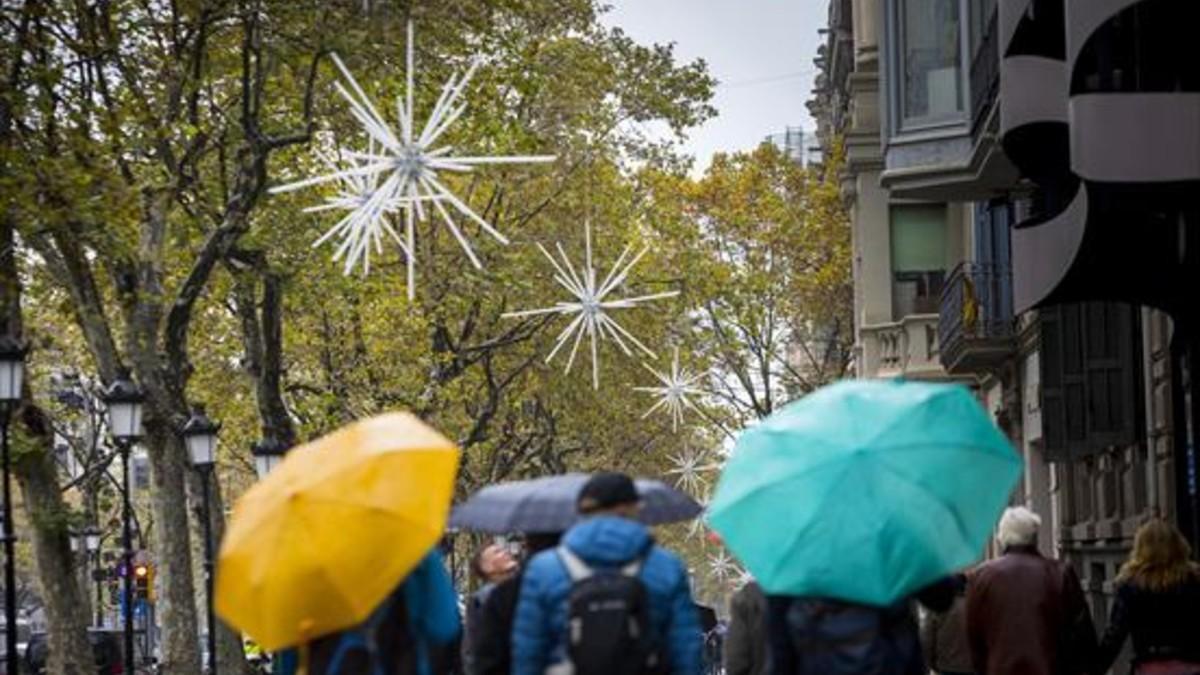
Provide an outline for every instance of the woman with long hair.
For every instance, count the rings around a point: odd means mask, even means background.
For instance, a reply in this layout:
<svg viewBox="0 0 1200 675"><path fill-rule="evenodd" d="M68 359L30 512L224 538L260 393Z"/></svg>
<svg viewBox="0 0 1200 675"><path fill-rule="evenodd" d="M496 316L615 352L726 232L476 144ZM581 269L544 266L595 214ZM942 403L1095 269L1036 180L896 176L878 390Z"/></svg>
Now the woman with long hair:
<svg viewBox="0 0 1200 675"><path fill-rule="evenodd" d="M1164 520L1155 518L1138 529L1130 557L1121 569L1117 579L1118 588L1108 628L1102 640L1094 673L1105 673L1118 655L1127 637L1132 637L1135 675L1200 675L1200 566L1190 560L1190 546L1178 529Z"/></svg>

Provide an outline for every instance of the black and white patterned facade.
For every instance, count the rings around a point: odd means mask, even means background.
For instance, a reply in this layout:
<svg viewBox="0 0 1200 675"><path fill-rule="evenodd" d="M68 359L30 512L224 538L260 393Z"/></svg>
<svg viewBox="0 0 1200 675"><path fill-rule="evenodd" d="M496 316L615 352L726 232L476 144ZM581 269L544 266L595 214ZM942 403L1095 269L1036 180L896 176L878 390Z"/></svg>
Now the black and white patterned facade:
<svg viewBox="0 0 1200 675"><path fill-rule="evenodd" d="M1100 299L1121 300L1160 308L1176 316L1195 315L1200 267L1200 40L1200 3L1189 0L1001 0L999 7L1000 51L1000 132L1005 153L1034 185L1032 214L1016 225L1012 235L1015 303L1018 310L1056 303Z"/></svg>

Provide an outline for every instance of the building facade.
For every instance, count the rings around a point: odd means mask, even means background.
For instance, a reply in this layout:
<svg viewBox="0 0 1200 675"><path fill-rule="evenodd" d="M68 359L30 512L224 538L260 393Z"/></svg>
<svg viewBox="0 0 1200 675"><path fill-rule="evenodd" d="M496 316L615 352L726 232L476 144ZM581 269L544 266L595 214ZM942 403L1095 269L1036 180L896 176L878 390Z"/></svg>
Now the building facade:
<svg viewBox="0 0 1200 675"><path fill-rule="evenodd" d="M970 383L1027 460L1024 483L1015 498L1044 515L1043 550L1068 557L1082 576L1099 622L1106 616L1115 576L1138 525L1151 514L1168 517L1198 545L1195 449L1200 428L1194 379L1200 275L1200 60L1186 50L1185 26L1200 25L1200 3L1137 0L832 0L813 104L823 145L834 135L843 138L848 158L843 193L851 214L855 256L855 309L859 375L953 378Z"/></svg>
<svg viewBox="0 0 1200 675"><path fill-rule="evenodd" d="M812 132L798 126L787 126L784 131L766 136L764 142L772 144L794 162L801 166L809 166L820 159L820 148L815 137Z"/></svg>

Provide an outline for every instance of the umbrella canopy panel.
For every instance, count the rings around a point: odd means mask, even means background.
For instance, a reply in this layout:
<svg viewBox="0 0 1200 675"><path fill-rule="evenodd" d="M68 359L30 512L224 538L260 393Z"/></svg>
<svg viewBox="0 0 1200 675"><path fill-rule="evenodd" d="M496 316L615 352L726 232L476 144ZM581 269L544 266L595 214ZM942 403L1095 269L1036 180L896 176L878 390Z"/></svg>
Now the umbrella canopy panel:
<svg viewBox="0 0 1200 675"><path fill-rule="evenodd" d="M589 477L588 473L567 474L505 483L487 487L479 491L466 502L455 507L450 518L450 527L499 534L515 532L536 533L563 532L580 519L576 509L578 494ZM639 518L645 524L654 525L683 521L697 517L704 510L693 498L656 480L638 479L635 483L642 503Z"/></svg>

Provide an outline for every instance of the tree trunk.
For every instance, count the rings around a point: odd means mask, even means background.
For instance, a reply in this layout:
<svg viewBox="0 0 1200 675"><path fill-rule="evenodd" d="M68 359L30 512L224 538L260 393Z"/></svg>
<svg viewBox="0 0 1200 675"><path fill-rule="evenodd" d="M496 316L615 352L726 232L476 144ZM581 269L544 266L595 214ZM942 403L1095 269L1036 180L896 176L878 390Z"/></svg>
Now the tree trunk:
<svg viewBox="0 0 1200 675"><path fill-rule="evenodd" d="M235 631L217 618L216 623L217 644L216 649L216 656L218 671L221 675L241 675L249 672L240 632ZM214 475L213 479L209 481L209 511L214 560L218 553L225 526L224 507L220 486ZM196 551L203 551L203 545L202 482L193 471L188 478L187 485L192 506L193 535L197 544ZM209 600L206 589L202 587L199 596L199 622L206 627L208 618ZM201 553L198 557L200 564L197 568L203 581L203 561Z"/></svg>
<svg viewBox="0 0 1200 675"><path fill-rule="evenodd" d="M82 593L70 550L68 526L68 510L62 499L52 455L52 434L40 410L26 406L23 416L23 426L34 434L21 453L14 453L20 458L15 467L32 531L32 540L40 587L48 622L48 672L70 675L90 675L96 671L87 634L89 604Z"/></svg>
<svg viewBox="0 0 1200 675"><path fill-rule="evenodd" d="M240 632L235 631L218 619L217 624L217 660L220 674L240 674L249 672ZM212 534L214 541L214 552L219 551L219 545L223 537L225 526L223 498L218 481L211 481L210 507Z"/></svg>
<svg viewBox="0 0 1200 675"><path fill-rule="evenodd" d="M163 675L193 675L200 672L199 632L195 612L194 577L192 573L188 516L185 495L185 472L190 471L182 443L167 422L148 418L146 423L147 443L156 450L149 453L153 481L152 502L155 526L154 530L157 559L162 581L158 603L158 611L164 631L160 665Z"/></svg>
<svg viewBox="0 0 1200 675"><path fill-rule="evenodd" d="M49 630L50 672L72 675L84 675L94 670L90 645L86 634L87 620L85 604L81 602L72 563L66 525L68 512L59 489L56 470L52 457L53 432L40 409L25 405L9 429L14 440L23 438L19 431L25 431L26 452L17 452L18 444L13 444L14 467L22 490L24 506L31 524L34 555L41 582ZM20 336L24 333L21 312L21 289L15 252L14 222L6 215L0 223L0 332Z"/></svg>

